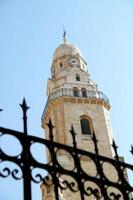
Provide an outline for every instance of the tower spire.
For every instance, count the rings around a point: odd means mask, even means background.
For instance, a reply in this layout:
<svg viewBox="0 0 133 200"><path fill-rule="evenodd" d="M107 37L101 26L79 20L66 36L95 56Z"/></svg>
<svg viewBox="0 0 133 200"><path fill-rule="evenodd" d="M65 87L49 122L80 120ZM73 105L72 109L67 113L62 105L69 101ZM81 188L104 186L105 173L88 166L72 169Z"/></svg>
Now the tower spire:
<svg viewBox="0 0 133 200"><path fill-rule="evenodd" d="M65 26L63 26L63 40L65 44L67 42L66 35L67 31L65 30Z"/></svg>

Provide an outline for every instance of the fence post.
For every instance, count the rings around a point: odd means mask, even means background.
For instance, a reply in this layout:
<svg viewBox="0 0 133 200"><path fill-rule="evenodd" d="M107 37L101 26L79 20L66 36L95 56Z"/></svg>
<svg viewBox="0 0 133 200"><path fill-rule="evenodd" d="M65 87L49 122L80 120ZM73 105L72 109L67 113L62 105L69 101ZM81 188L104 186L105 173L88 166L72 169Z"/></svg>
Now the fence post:
<svg viewBox="0 0 133 200"><path fill-rule="evenodd" d="M21 106L23 113L23 125L25 137L23 143L23 151L22 155L23 165L23 182L24 196L24 200L32 200L31 187L31 175L30 164L30 160L29 156L30 154L29 149L30 145L28 140L27 127L27 111L29 108L26 103L25 99L24 98L22 104L19 105Z"/></svg>

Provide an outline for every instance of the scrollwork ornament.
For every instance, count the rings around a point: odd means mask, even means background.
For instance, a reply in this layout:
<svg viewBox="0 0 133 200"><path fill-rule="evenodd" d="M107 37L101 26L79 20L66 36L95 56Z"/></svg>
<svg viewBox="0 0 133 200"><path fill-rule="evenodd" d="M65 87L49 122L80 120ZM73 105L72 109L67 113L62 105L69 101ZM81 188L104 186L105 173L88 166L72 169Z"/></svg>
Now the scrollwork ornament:
<svg viewBox="0 0 133 200"><path fill-rule="evenodd" d="M41 183L43 180L43 183L45 179L45 175L42 175L41 172L36 171L37 169L38 168L33 168L31 171L31 178L33 182L37 183ZM33 172L34 170L34 174ZM36 170L35 171L35 169L36 169Z"/></svg>
<svg viewBox="0 0 133 200"><path fill-rule="evenodd" d="M111 192L109 196L114 198L111 200L117 200L121 199L121 195L120 194L116 194L113 192Z"/></svg>
<svg viewBox="0 0 133 200"><path fill-rule="evenodd" d="M78 188L76 183L72 181L70 182L69 182L66 180L64 180L64 182L63 180L61 184L59 181L59 184L60 188L65 190L69 188L72 192L78 192L79 189Z"/></svg>
<svg viewBox="0 0 133 200"><path fill-rule="evenodd" d="M49 175L48 175L44 177L43 182L46 186L52 186L53 184L52 177Z"/></svg>
<svg viewBox="0 0 133 200"><path fill-rule="evenodd" d="M88 196L94 195L92 196L94 196L98 199L102 197L100 194L100 191L96 188L87 187L85 190L85 194Z"/></svg>
<svg viewBox="0 0 133 200"><path fill-rule="evenodd" d="M0 171L0 177L4 178L8 177L11 173L10 169L6 167Z"/></svg>
<svg viewBox="0 0 133 200"><path fill-rule="evenodd" d="M17 180L23 179L22 178L22 174L19 178L18 175L20 172L20 170L16 169L14 169L14 171L13 169L11 173L13 178Z"/></svg>
<svg viewBox="0 0 133 200"><path fill-rule="evenodd" d="M10 175L16 180L18 180L22 179L22 175L20 176L17 175L20 173L20 168L19 170L17 169L12 169L14 170L7 168L9 167L5 167L5 168L1 170L0 175L0 177L6 178L7 177Z"/></svg>
<svg viewBox="0 0 133 200"><path fill-rule="evenodd" d="M34 183L39 183L43 181L43 179L42 175L38 173L39 174L37 174L33 177L32 175L32 181L36 182Z"/></svg>
<svg viewBox="0 0 133 200"><path fill-rule="evenodd" d="M98 199L101 199L102 195L100 195L100 191L98 189L94 189L93 191L93 195Z"/></svg>

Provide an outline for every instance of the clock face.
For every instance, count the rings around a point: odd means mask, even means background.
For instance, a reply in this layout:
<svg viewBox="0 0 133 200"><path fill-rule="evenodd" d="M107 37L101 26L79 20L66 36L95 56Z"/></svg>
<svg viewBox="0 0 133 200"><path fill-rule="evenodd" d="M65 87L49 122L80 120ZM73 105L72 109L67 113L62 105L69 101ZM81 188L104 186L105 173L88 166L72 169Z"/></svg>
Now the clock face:
<svg viewBox="0 0 133 200"><path fill-rule="evenodd" d="M69 57L67 61L70 66L74 67L75 66L79 67L80 63L79 59L73 56Z"/></svg>

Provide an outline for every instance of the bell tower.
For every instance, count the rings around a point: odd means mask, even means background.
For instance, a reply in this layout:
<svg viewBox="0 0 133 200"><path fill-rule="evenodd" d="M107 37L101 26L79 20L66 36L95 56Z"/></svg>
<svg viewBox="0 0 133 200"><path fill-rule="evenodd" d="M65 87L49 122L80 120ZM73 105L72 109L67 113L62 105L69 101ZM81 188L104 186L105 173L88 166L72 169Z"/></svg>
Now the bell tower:
<svg viewBox="0 0 133 200"><path fill-rule="evenodd" d="M42 126L45 130L45 138L49 139L46 123L48 123L49 118L51 119L54 126L54 141L71 146L72 144L72 140L69 131L72 124L77 134L76 137L78 148L82 149L86 151L94 152L94 147L91 141L93 131L95 132L96 136L99 141L99 154L104 155L108 157L113 157L113 152L111 147L112 141L112 131L110 118L109 114L110 104L108 99L101 90L100 92L97 85L91 78L88 70L87 63L78 47L75 45L67 42L65 33L63 43L58 46L55 50L52 60L51 71L51 76L48 80L47 87L47 94L48 98L44 110L42 118ZM60 161L65 167L71 168L71 161L69 160L69 156L65 155L62 151L59 156ZM50 190L46 186L42 186L42 188L45 192L44 196L46 200L53 200L52 193L47 193L46 190ZM78 200L78 196L73 196L68 195L68 197L63 199L72 200ZM88 161L84 160L83 164L86 169ZM49 156L47 152L47 158L49 161Z"/></svg>

